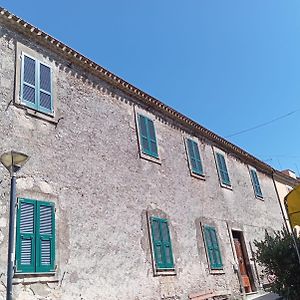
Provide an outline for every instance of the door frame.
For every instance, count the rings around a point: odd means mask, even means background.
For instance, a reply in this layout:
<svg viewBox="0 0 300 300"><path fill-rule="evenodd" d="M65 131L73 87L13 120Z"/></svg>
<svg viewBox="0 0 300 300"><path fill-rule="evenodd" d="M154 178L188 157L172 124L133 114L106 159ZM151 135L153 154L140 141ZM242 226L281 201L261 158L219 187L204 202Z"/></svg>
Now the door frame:
<svg viewBox="0 0 300 300"><path fill-rule="evenodd" d="M234 243L233 232L236 232L240 235L241 239L241 244L245 261L246 266L249 277L251 288L254 293L258 291L257 286L253 272L248 253L245 239L243 227L236 224L232 225L230 225L228 221L227 223L227 227L229 235L232 251L233 256L235 265L234 264L234 269L237 274L240 287L241 294L245 297L247 293L246 292L244 287L243 284L242 276L239 267L238 260Z"/></svg>

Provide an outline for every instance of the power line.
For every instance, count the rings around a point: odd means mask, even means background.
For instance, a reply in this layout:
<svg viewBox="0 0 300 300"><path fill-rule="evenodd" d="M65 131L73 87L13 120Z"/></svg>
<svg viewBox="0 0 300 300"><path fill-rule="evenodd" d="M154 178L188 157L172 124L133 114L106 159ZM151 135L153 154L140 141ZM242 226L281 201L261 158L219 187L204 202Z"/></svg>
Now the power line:
<svg viewBox="0 0 300 300"><path fill-rule="evenodd" d="M259 128L266 126L277 121L287 117L299 111L300 109L300 108L278 117L269 121L265 122L250 128L239 131L235 133L231 134L227 136L224 137L227 138L242 134Z"/></svg>

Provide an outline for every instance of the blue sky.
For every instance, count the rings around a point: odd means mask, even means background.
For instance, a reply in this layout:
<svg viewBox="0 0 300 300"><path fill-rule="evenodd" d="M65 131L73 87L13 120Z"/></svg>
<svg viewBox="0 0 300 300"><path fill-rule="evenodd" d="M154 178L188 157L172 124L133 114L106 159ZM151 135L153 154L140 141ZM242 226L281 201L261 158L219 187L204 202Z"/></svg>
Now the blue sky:
<svg viewBox="0 0 300 300"><path fill-rule="evenodd" d="M0 0L0 5L54 36L88 57L206 127L229 140L277 169L293 168L299 176L300 162L300 140L298 136L300 113L300 2L296 0L251 0L246 1L236 0L219 1L213 0L165 0L87 1L54 0L47 2L29 0L25 1ZM292 112L293 113L270 124L242 134L228 137L232 134L278 118Z"/></svg>

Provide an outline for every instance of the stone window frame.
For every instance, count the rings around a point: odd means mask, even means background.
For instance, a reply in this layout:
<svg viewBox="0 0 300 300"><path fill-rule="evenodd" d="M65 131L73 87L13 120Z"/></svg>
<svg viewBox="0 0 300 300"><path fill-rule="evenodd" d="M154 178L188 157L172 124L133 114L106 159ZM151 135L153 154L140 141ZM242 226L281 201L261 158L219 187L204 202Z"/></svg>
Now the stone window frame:
<svg viewBox="0 0 300 300"><path fill-rule="evenodd" d="M56 114L57 94L57 89L56 78L54 70L55 66L54 61L50 61L50 59L41 53L28 47L21 43L17 41L16 48L16 52L15 75L15 88L14 103L17 107L25 110L27 114L56 124L58 122ZM47 66L51 69L52 105L53 111L48 113L39 111L27 106L26 104L21 101L21 87L22 81L21 83L22 73L21 75L22 67L22 59L23 55L25 55L36 60L41 63Z"/></svg>
<svg viewBox="0 0 300 300"><path fill-rule="evenodd" d="M136 127L137 139L139 154L140 158L159 164L161 164L161 156L159 142L159 135L158 133L156 123L157 125L157 120L155 116L151 113L139 107L135 106L134 108L135 122ZM143 152L142 146L140 140L140 133L139 122L138 118L140 114L148 118L153 122L155 133L156 138L157 152L158 156L157 158L153 156L147 154Z"/></svg>
<svg viewBox="0 0 300 300"><path fill-rule="evenodd" d="M149 242L151 253L152 266L153 272L153 276L173 276L177 275L176 268L176 263L174 255L174 250L172 240L172 234L170 218L163 214L158 212L151 212L147 211L146 215L147 219L148 235ZM151 219L152 217L156 217L169 220L168 221L168 226L170 239L172 247L173 262L174 266L173 268L167 269L160 269L156 267L155 260L154 248L152 236L152 232Z"/></svg>
<svg viewBox="0 0 300 300"><path fill-rule="evenodd" d="M183 136L183 140L185 149L186 156L187 158L187 162L190 173L191 176L202 180L206 180L205 166L201 149L201 147L199 146L204 145L205 147L205 144L199 139L197 137L186 134L186 135ZM200 155L200 156L203 172L202 176L193 172L192 168L188 151L188 148L187 141L189 139L197 143L198 148Z"/></svg>

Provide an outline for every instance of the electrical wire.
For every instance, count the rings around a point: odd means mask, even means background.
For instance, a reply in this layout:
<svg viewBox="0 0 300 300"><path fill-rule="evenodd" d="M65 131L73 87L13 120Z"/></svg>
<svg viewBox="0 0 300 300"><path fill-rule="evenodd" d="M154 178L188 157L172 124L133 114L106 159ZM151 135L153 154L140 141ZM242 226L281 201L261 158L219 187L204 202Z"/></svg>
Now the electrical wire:
<svg viewBox="0 0 300 300"><path fill-rule="evenodd" d="M299 111L300 109L300 108L280 116L276 118L266 122L260 124L253 127L248 128L229 135L227 136L224 137L227 138L235 136L251 131L268 125L282 119L287 117Z"/></svg>

